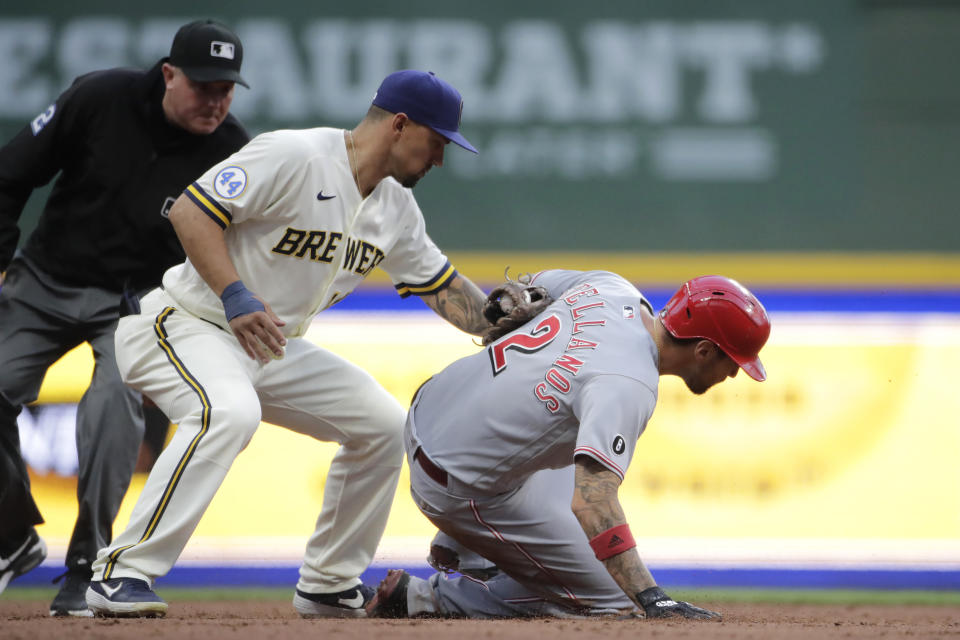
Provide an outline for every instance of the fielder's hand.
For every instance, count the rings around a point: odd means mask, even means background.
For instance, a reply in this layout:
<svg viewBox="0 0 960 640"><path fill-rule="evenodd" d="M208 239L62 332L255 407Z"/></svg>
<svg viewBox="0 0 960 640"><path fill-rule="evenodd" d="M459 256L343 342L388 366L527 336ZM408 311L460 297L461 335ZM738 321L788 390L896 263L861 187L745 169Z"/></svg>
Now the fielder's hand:
<svg viewBox="0 0 960 640"><path fill-rule="evenodd" d="M228 322L239 343L250 358L265 364L272 359L281 359L284 354L283 346L287 342L278 327L284 324L273 312L265 302L265 311L241 315Z"/></svg>
<svg viewBox="0 0 960 640"><path fill-rule="evenodd" d="M279 328L285 324L272 310L268 304L246 288L240 280L236 280L224 288L220 296L229 325L241 346L250 358L265 364L272 359L281 359L284 354L283 346L287 343Z"/></svg>
<svg viewBox="0 0 960 640"><path fill-rule="evenodd" d="M691 619L722 619L721 614L692 605L688 603L671 599L661 588L655 586L645 590L637 595L637 599L643 608L647 618L662 618L679 617Z"/></svg>

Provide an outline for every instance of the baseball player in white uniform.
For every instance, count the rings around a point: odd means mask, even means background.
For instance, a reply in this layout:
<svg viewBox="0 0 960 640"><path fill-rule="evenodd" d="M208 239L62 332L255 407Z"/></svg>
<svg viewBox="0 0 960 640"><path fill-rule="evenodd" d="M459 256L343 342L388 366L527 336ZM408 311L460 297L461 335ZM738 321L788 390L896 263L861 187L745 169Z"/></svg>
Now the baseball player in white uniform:
<svg viewBox="0 0 960 640"><path fill-rule="evenodd" d="M189 259L165 272L162 286L143 298L141 314L122 319L116 334L117 360L125 382L152 399L179 428L148 477L125 531L98 554L86 601L95 614L109 616L163 616L168 605L152 591L153 580L171 569L234 461L262 420L341 445L327 476L322 510L306 550L293 602L303 617L361 616L373 591L357 578L366 569L383 533L402 461L403 408L367 372L302 338L315 315L345 297L377 266L387 271L401 296L416 295L462 330L479 335L488 324L481 314L484 293L457 272L426 234L423 218L410 189L431 168L442 164L445 145L450 141L476 152L458 130L462 100L455 89L432 74L410 70L392 73L382 83L364 120L352 131L328 128L270 132L259 136L189 186L169 214Z"/></svg>
<svg viewBox="0 0 960 640"><path fill-rule="evenodd" d="M743 370L759 381L766 377L758 356L771 328L762 304L740 284L716 275L687 281L658 315L633 285L614 273L551 270L538 274L532 281L550 304L527 323L487 344L486 350L456 361L422 385L408 414L405 435L413 499L425 516L450 538L494 564L501 572L485 582L468 575L449 580L440 572L424 581L401 570L390 571L367 608L370 617L441 616L481 618L633 612L637 607L649 617L719 618L719 614L668 597L657 585L638 554L617 495L636 443L656 407L659 375L679 375L695 394Z"/></svg>

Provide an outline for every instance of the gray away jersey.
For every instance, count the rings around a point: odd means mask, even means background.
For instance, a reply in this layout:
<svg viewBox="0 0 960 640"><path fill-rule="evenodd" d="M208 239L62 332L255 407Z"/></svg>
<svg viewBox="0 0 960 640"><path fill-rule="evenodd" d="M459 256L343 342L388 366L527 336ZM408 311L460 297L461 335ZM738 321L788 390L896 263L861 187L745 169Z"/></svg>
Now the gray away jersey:
<svg viewBox="0 0 960 640"><path fill-rule="evenodd" d="M589 455L623 479L636 444L655 408L659 378L657 349L640 316L650 306L637 289L617 274L600 271L585 272L554 270L538 273L533 283L545 287L556 300L532 321L473 355L454 362L424 385L414 406L407 445L411 455L420 445L431 459L461 483L482 494L497 494L516 487L537 470L569 466L577 455Z"/></svg>

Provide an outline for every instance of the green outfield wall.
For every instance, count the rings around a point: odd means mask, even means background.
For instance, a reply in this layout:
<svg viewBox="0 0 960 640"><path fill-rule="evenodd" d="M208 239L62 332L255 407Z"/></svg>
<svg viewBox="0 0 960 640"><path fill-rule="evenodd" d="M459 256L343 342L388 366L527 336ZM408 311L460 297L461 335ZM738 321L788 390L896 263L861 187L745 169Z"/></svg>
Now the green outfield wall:
<svg viewBox="0 0 960 640"><path fill-rule="evenodd" d="M460 88L465 100L461 129L481 151L480 155L449 148L444 168L431 173L416 189L432 236L445 249L478 251L857 251L956 252L960 249L959 181L960 151L960 7L957 3L824 0L798 2L657 0L570 4L544 1L467 3L414 1L402 3L219 2L203 5L177 0L154 6L103 0L80 3L42 1L0 4L0 134L4 141L40 113L79 73L117 65L147 66L166 53L177 26L195 17L213 16L235 27L247 49L243 72L252 89L238 88L233 110L256 132L277 128L352 125L362 115L380 79L395 68L431 69ZM22 227L32 229L43 192L31 199Z"/></svg>

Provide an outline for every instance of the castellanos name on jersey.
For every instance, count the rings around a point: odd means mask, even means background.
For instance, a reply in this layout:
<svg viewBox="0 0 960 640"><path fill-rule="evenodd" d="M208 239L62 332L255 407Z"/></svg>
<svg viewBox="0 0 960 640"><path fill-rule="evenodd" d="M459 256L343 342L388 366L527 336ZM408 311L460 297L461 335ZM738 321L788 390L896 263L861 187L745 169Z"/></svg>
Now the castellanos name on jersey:
<svg viewBox="0 0 960 640"><path fill-rule="evenodd" d="M229 253L245 285L269 304L286 325L281 329L286 336L303 335L315 314L346 296L378 265L387 272L401 296L433 294L448 285L457 273L426 233L424 219L411 191L390 178L383 180L366 199L360 197L348 159L343 129L318 128L306 130L282 130L259 135L241 150L212 168L185 190L186 196L223 229ZM188 311L219 324L224 325L222 304L188 261L167 271L163 286Z"/></svg>

